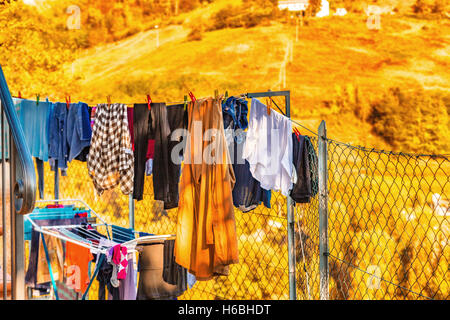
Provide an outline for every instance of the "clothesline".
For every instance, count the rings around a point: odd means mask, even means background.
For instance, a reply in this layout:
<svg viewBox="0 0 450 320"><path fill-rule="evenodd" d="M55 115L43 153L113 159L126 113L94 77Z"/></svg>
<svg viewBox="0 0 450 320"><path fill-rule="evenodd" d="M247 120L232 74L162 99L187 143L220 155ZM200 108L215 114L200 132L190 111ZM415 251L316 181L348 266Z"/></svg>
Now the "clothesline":
<svg viewBox="0 0 450 320"><path fill-rule="evenodd" d="M313 135L318 136L318 133L313 131L305 126L296 121L291 118L290 118L293 123L299 126L313 134ZM166 107L169 107L191 102L187 100L186 101L170 102L162 102L166 104ZM125 105L129 108L133 108L136 104L144 104L148 102L146 101L142 102L126 103L115 102L118 104L122 104ZM99 105L103 104L107 104L109 103L102 102L100 103L87 103L90 108L93 108ZM233 97L238 98L247 98L248 100L248 95L247 93L243 93L243 94L231 96L229 98ZM273 102L280 112L284 115L285 115L277 104L272 98L273 97L269 97ZM13 98L22 99L26 99L22 97L17 97L13 96ZM198 98L198 100L206 99L209 97L204 97L202 98Z"/></svg>
<svg viewBox="0 0 450 320"><path fill-rule="evenodd" d="M111 224L93 222L60 226L36 227L37 231L90 249L94 252L105 254L118 244L126 248L129 252L136 252L136 245L177 238L174 256L179 265L193 270L195 275L205 280L217 275L211 270L238 263L238 247L235 235L234 207L244 212L252 210L262 203L269 209L271 191L276 190L300 203L308 202L316 194L308 187L315 184L315 158L304 151L311 144L306 136L300 139L298 131L294 130L298 138L292 135L293 123L315 133L289 117L289 92L271 92L266 96L262 93L231 96L226 105L216 98L197 99L197 104L189 100L190 107L187 114L181 102L177 108L165 108L165 103L154 103L150 112L145 103L134 104L134 110L126 110L126 104L111 103L111 108L106 108L104 102L95 114L97 124L89 140L90 148L87 163L89 173L99 194L111 187L112 183L120 186L124 194L133 193L133 199L140 201L139 189L143 189L145 180L142 169L147 162L150 136L160 139L154 144L160 146L152 160L154 164L153 177L154 200L163 201L166 210L178 207L177 235L151 235L135 238L136 230L121 228L115 230ZM210 191L199 195L194 194L203 187L186 167L193 164L186 164L181 175L181 165L167 160L174 146L166 143L165 139L177 129L187 129L192 133L194 121L203 121L206 125L202 130L231 128L236 131L238 127L244 130L252 123L245 137L251 142L245 145L244 154L234 153L233 163L209 168L200 182L209 181L209 176L214 177ZM206 202L220 203L219 219L220 227L229 231L219 235L221 243L227 245L226 250L214 249L218 259L212 260L210 254L188 245L194 241L204 241L196 238L200 234L192 223L192 211L190 205L199 206L195 199L204 197ZM123 142L124 152L111 152L111 158L105 159L96 156L102 154L106 145L113 151L118 144ZM109 180L110 174L117 168L107 167L108 162L123 166L116 181ZM191 148L195 141L189 140L187 151L193 159L206 150ZM271 97L283 95L286 100L285 114ZM58 103L56 115L63 119L68 111L63 103ZM272 145L272 139L277 139L269 158L259 146ZM268 112L272 104L267 106L258 100L264 96L274 103L273 116ZM222 143L216 153L224 159L230 151ZM242 197L244 189L258 190L246 198ZM272 126L282 131L279 137L271 132ZM259 167L268 168L274 163L270 176ZM120 124L118 130L111 131L109 123ZM196 265L191 265L189 259L194 254L197 259ZM231 186L231 172L236 176L236 185ZM244 140L233 140L233 149ZM207 217L211 213L204 209L200 215ZM33 102L28 102L30 109L36 113ZM84 113L88 114L87 104L83 103ZM82 107L78 106L70 109L70 113ZM250 110L246 99L252 99ZM88 121L94 119L91 115L84 118ZM214 265L219 260L224 261L222 265ZM180 232L180 225L187 229ZM149 124L150 114L154 117ZM113 237L108 236L111 228ZM280 114L275 110L275 106L280 110ZM247 121L248 109L251 113ZM108 233L107 237L100 233ZM46 200L56 202L60 200Z"/></svg>

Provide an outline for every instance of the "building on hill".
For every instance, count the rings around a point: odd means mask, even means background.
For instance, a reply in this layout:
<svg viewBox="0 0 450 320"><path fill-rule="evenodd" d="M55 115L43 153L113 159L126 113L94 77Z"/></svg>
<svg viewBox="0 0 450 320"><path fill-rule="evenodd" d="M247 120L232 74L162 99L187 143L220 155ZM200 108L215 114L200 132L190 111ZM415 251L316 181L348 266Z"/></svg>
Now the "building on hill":
<svg viewBox="0 0 450 320"><path fill-rule="evenodd" d="M306 10L309 5L309 0L283 0L285 1L279 0L278 3L278 8L281 10L289 9L287 10L292 11L306 11Z"/></svg>
<svg viewBox="0 0 450 320"><path fill-rule="evenodd" d="M321 5L320 10L321 11L317 12L316 17L325 17L330 15L330 5L328 1L326 0L321 0Z"/></svg>

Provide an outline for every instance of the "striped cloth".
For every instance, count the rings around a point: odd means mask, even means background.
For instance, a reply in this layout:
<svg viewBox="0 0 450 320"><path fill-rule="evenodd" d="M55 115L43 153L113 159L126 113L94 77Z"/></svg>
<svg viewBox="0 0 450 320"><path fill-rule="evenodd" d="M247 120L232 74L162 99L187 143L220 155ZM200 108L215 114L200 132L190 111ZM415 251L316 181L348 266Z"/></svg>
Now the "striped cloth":
<svg viewBox="0 0 450 320"><path fill-rule="evenodd" d="M130 194L133 190L134 168L134 156L131 147L131 139L128 127L127 112L127 106L123 104L111 104L109 107L105 104L98 104L96 111L95 121L92 134L91 146L87 160L87 164L89 175L93 180L95 188L100 196L106 190L112 189L120 183L121 191L126 195Z"/></svg>
<svg viewBox="0 0 450 320"><path fill-rule="evenodd" d="M56 281L56 286L59 300L71 300L71 301L75 300L79 300L79 294L74 290L68 286L63 282L59 281Z"/></svg>

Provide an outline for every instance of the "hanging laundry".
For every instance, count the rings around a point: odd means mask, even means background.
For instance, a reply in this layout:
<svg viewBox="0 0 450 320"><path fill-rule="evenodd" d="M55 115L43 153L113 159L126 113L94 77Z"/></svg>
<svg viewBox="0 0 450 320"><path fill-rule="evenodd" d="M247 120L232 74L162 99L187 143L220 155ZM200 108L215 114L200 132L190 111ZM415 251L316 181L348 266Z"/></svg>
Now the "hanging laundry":
<svg viewBox="0 0 450 320"><path fill-rule="evenodd" d="M186 140L184 135L187 127L188 116L183 104L167 106L167 115L170 132L169 136L167 138L167 163L162 162L163 158L155 156L153 163L153 176L154 190L165 190L165 192L160 194L154 199L164 201L164 209L166 210L178 207L179 199L179 188L182 158ZM159 170L161 169L167 172L167 180L165 180L164 175L159 175ZM183 128L182 134L176 136L175 132ZM180 151L177 154L176 152L178 147ZM155 150L157 150L155 145Z"/></svg>
<svg viewBox="0 0 450 320"><path fill-rule="evenodd" d="M57 281L55 282L58 295L58 299L61 300L66 300L70 301L79 300L79 298L80 294L78 293L70 287L65 283L61 281Z"/></svg>
<svg viewBox="0 0 450 320"><path fill-rule="evenodd" d="M93 260L94 258L89 248L86 248L68 241L66 243L66 259L65 263L66 271L66 277L67 279L66 284L70 287L77 292L85 293L85 292L90 281L88 269L89 265L89 262Z"/></svg>
<svg viewBox="0 0 450 320"><path fill-rule="evenodd" d="M117 279L118 269L118 265L113 262L114 252L114 247L111 247L108 251L106 255L107 261L112 267L112 271L110 279L110 282L113 287L118 288L120 284L119 280Z"/></svg>
<svg viewBox="0 0 450 320"><path fill-rule="evenodd" d="M244 144L246 140L246 134L243 130L247 129L248 125L247 118L248 108L247 101L243 99L238 99L234 97L229 97L222 107L225 131L229 150L232 160L236 181L232 193L234 206L244 212L248 212L255 209L262 201L267 208L271 208L270 199L271 201L271 191L261 188L259 181L253 178L248 161L242 158Z"/></svg>
<svg viewBox="0 0 450 320"><path fill-rule="evenodd" d="M258 100L253 97L252 101L249 119L249 128L247 134L247 139L244 145L243 156L250 164L250 170L253 177L260 182L262 189L280 191L284 196L288 196L294 182L293 174L294 168L293 164L292 125L291 120L274 110L268 114L267 107Z"/></svg>
<svg viewBox="0 0 450 320"><path fill-rule="evenodd" d="M312 194L311 177L310 165L309 160L305 137L301 135L298 136L294 133L292 133L293 149L293 161L297 176L297 181L291 191L290 195L293 200L298 203L309 203Z"/></svg>
<svg viewBox="0 0 450 320"><path fill-rule="evenodd" d="M75 159L83 152L83 156L80 161L85 161L87 156L91 141L92 133L92 129L90 125L90 118L89 114L88 105L84 103L80 102L78 103L74 103L70 105L67 117L67 141L69 153L68 154L68 161L70 162Z"/></svg>
<svg viewBox="0 0 450 320"><path fill-rule="evenodd" d="M199 280L208 280L217 275L229 275L229 265L239 262L234 209L232 199L232 189L235 183L235 179L230 157L226 144L221 104L221 100L209 98L198 100L194 103L190 103L188 108L189 116L189 135L184 156L185 161L181 177L180 194L180 202L177 219L175 250L176 262L185 268ZM215 161L205 161L204 153L209 154L207 150L214 150ZM214 133L213 142L204 141L205 132ZM201 128L195 128L201 123Z"/></svg>
<svg viewBox="0 0 450 320"><path fill-rule="evenodd" d="M9 159L9 127L7 117L4 117L3 124L0 121L0 130L3 130L4 137L6 142L5 145L5 153L4 158L2 155L2 147L3 141L0 141L0 156L5 159ZM13 97L13 103L16 104L15 100ZM0 99L0 107L1 105L2 101Z"/></svg>
<svg viewBox="0 0 450 320"><path fill-rule="evenodd" d="M146 176L148 176L152 175L153 169L153 159L148 159L145 166L145 172Z"/></svg>
<svg viewBox="0 0 450 320"><path fill-rule="evenodd" d="M153 243L155 244L143 245L142 250L139 255L140 273L136 300L171 300L175 299L182 294L186 289L186 285L182 286L170 284L163 279L164 265L165 265L164 256L164 243Z"/></svg>
<svg viewBox="0 0 450 320"><path fill-rule="evenodd" d="M319 188L319 183L318 162L318 158L314 147L309 137L304 135L305 139L305 149L308 153L309 168L310 172L311 180L311 197L315 197L317 195Z"/></svg>
<svg viewBox="0 0 450 320"><path fill-rule="evenodd" d="M143 195L145 176L145 164L147 157L150 133L149 123L150 115L150 111L147 104L135 104L133 114L133 125L131 126L133 131L134 169L134 181L133 198L139 201L143 200Z"/></svg>
<svg viewBox="0 0 450 320"><path fill-rule="evenodd" d="M181 169L181 161L175 164L171 156L173 148L181 141L181 137L173 142L170 135L176 130L186 128L187 116L183 105L167 106L163 103L151 103L151 110L148 110L148 104L135 104L134 110L135 164L135 169L134 198L139 201L143 199L143 193L146 163L150 155L148 151L148 145L150 141L154 141L153 177L154 199L164 202L164 209L168 210L177 207L179 198L178 188Z"/></svg>
<svg viewBox="0 0 450 320"><path fill-rule="evenodd" d="M49 121L53 108L53 104L47 101L34 101L14 98L13 101L15 105L19 120L22 126L26 142L32 156L38 158L43 161L47 162L49 157Z"/></svg>
<svg viewBox="0 0 450 320"><path fill-rule="evenodd" d="M55 103L50 116L49 123L49 157L54 159L57 163L57 167L66 170L67 168L68 157L69 153L67 139L67 120L68 112L66 103Z"/></svg>
<svg viewBox="0 0 450 320"><path fill-rule="evenodd" d="M104 258L101 263L96 279L99 283L98 300L106 300L106 291L108 291L108 298L112 298L109 300L120 300L120 292L118 286L113 286L112 282L116 284L116 281L111 281L115 268L111 262L114 243L110 240L106 239L100 239L99 246L105 248L110 248L107 254L102 254ZM100 255L98 255L96 259L97 263L99 263Z"/></svg>
<svg viewBox="0 0 450 320"><path fill-rule="evenodd" d="M136 273L134 267L134 259L129 259L127 263L127 267L126 278L120 280L119 291L119 299L122 300L136 300L137 290L136 277Z"/></svg>
<svg viewBox="0 0 450 320"><path fill-rule="evenodd" d="M163 263L163 280L168 283L177 286L179 291L183 292L187 290L187 270L183 267L177 264L175 260L174 250L175 240L165 240L164 243L163 256L164 254Z"/></svg>
<svg viewBox="0 0 450 320"><path fill-rule="evenodd" d="M128 122L131 138L132 148L134 152L134 108L127 108L127 114ZM146 156L146 160L153 159L154 157L154 151L155 141L150 139L148 141L147 153ZM144 119L148 119L148 117ZM139 110L142 111L144 110Z"/></svg>
<svg viewBox="0 0 450 320"><path fill-rule="evenodd" d="M36 277L37 284L41 284L46 283L52 281L52 277L50 273L49 267L49 263L50 263L54 281L63 279L64 257L63 248L61 240L51 236L43 234L40 234L42 240L42 236L44 237L46 248L47 246L48 260L46 255L43 241L40 240L39 249L39 257L37 267L37 279Z"/></svg>
<svg viewBox="0 0 450 320"><path fill-rule="evenodd" d="M118 280L125 279L126 277L128 263L127 256L127 249L126 247L119 244L113 247L113 253L112 262L117 265L117 278Z"/></svg>
<svg viewBox="0 0 450 320"><path fill-rule="evenodd" d="M99 195L102 195L104 191L114 188L119 184L122 192L126 195L130 194L133 189L134 167L134 159L132 149L127 117L126 105L120 104L113 104L109 105L103 104L97 106L96 117L92 135L91 146L87 161L88 172L93 181L95 188Z"/></svg>
<svg viewBox="0 0 450 320"><path fill-rule="evenodd" d="M98 298L100 300L106 300L106 291L108 291L108 297L113 298L110 300L120 300L120 295L119 288L113 286L111 282L111 278L113 273L113 264L108 263L107 259L104 259L99 269L96 279L99 283L99 287Z"/></svg>
<svg viewBox="0 0 450 320"><path fill-rule="evenodd" d="M247 113L248 115L248 102L242 98L230 97L225 101L223 102L222 107L225 130L231 125L234 130L238 129L238 128L242 130L246 130L248 126Z"/></svg>
<svg viewBox="0 0 450 320"><path fill-rule="evenodd" d="M97 108L95 107L90 107L90 124L92 129L94 127L96 112Z"/></svg>
<svg viewBox="0 0 450 320"><path fill-rule="evenodd" d="M37 158L33 158L35 159L36 169L38 173L38 185L39 195L40 199L44 199L44 175L44 163L41 159Z"/></svg>
<svg viewBox="0 0 450 320"><path fill-rule="evenodd" d="M42 246L40 233L34 230L34 227L29 238L30 240L30 250L27 271L25 277L25 282L26 284L35 288L39 288L38 283L37 277L38 271L38 264L40 260L45 259L45 254L42 255L40 251L41 246ZM34 220L40 226L72 225L77 225L83 222L87 222L86 218L72 218L68 219L50 219Z"/></svg>

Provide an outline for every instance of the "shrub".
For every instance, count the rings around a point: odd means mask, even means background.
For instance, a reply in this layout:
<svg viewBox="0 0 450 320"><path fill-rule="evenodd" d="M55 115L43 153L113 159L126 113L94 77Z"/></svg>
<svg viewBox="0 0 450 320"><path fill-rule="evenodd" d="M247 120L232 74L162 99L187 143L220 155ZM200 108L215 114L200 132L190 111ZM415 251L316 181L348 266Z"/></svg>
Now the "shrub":
<svg viewBox="0 0 450 320"><path fill-rule="evenodd" d="M203 35L202 31L200 27L194 27L188 35L187 38L188 41L201 41L202 39L202 35Z"/></svg>
<svg viewBox="0 0 450 320"><path fill-rule="evenodd" d="M440 153L449 151L449 142L447 138L449 134L448 106L445 99L437 94L430 94L419 88L416 92L410 92L406 93L398 88L392 88L379 100L372 103L369 117L369 121L373 126L374 133L380 136L395 148L405 149L410 152L419 152Z"/></svg>

